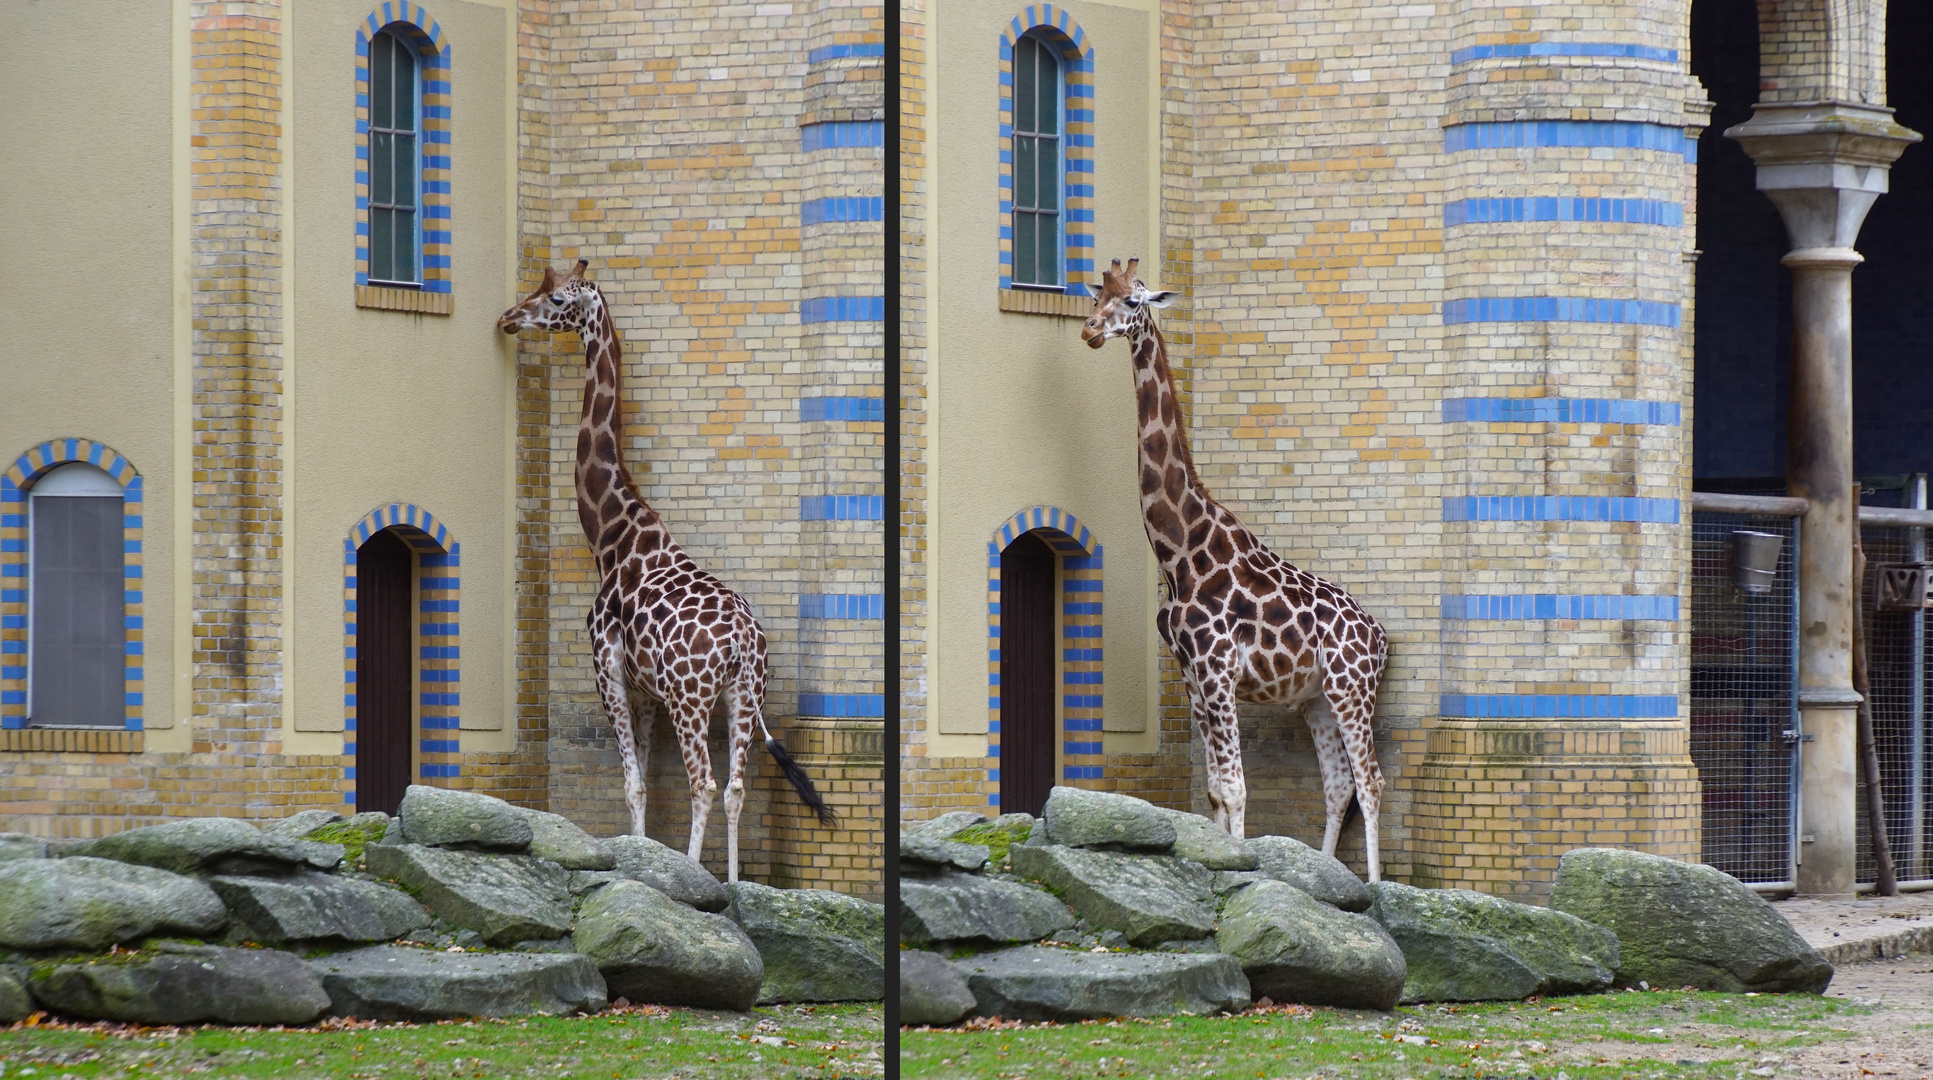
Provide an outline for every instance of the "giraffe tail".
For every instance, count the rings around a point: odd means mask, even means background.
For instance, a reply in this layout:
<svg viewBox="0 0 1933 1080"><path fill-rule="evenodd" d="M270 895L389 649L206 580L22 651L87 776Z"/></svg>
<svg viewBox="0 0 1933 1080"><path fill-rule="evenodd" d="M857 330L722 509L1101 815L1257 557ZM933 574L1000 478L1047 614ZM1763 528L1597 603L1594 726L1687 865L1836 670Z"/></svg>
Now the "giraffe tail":
<svg viewBox="0 0 1933 1080"><path fill-rule="evenodd" d="M765 735L765 747L772 754L781 770L803 801L816 815L822 826L829 828L836 826L839 820L837 812L827 805L816 789L807 773L787 752L778 740L767 731Z"/></svg>

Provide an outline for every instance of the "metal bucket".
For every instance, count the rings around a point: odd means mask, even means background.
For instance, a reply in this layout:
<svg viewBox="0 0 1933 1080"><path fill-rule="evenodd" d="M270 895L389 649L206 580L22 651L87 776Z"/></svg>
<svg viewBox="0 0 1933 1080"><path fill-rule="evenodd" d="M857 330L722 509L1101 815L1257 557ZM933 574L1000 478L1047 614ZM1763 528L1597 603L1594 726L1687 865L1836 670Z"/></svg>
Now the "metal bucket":
<svg viewBox="0 0 1933 1080"><path fill-rule="evenodd" d="M1750 595L1762 595L1770 592L1776 580L1783 536L1746 530L1732 532L1734 584L1736 588Z"/></svg>

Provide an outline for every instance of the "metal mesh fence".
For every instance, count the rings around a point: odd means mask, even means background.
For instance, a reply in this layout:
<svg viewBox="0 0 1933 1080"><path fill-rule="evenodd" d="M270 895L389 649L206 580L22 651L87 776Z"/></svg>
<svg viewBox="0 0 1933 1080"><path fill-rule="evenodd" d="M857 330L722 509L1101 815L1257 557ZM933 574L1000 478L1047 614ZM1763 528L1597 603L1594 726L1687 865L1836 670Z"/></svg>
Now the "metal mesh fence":
<svg viewBox="0 0 1933 1080"><path fill-rule="evenodd" d="M1877 580L1882 566L1922 561L1925 554L1925 541L1904 527L1864 525L1860 534L1868 568L1861 584L1871 706L1887 830L1898 879L1903 882L1933 879L1933 853L1928 846L1929 787L1933 787L1928 771L1929 715L1933 715L1926 677L1929 657L1925 613L1877 609ZM1871 846L1863 782L1858 795L1857 879L1861 883L1872 883L1878 876Z"/></svg>
<svg viewBox="0 0 1933 1080"><path fill-rule="evenodd" d="M1692 632L1690 724L1691 750L1702 784L1703 861L1749 884L1774 885L1791 881L1797 781L1795 744L1787 734L1799 728L1796 706L1796 519L1775 516L1698 512L1693 515L1693 569L1690 613ZM1768 593L1751 594L1734 587L1733 533L1744 530L1781 536L1776 576Z"/></svg>

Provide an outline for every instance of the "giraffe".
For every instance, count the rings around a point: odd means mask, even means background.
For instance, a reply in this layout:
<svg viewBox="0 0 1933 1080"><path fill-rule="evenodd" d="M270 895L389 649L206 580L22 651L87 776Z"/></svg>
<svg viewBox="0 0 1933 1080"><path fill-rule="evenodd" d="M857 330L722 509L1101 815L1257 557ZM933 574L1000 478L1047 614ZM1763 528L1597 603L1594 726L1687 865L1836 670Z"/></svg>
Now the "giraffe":
<svg viewBox="0 0 1933 1080"><path fill-rule="evenodd" d="M1170 305L1175 292L1152 293L1135 275L1139 260L1114 260L1099 284L1086 286L1097 302L1080 335L1095 350L1111 338L1124 337L1130 342L1137 399L1141 503L1146 531L1167 589L1156 618L1156 628L1183 670L1194 720L1206 749L1208 796L1216 820L1236 839L1243 839L1246 796L1236 702L1304 706L1321 769L1327 814L1322 851L1333 856L1353 794L1364 816L1368 880L1380 880L1379 813L1383 781L1373 746L1373 713L1388 644L1382 627L1344 590L1283 560L1207 492L1192 459L1162 335L1151 311Z"/></svg>
<svg viewBox="0 0 1933 1080"><path fill-rule="evenodd" d="M767 675L767 641L747 602L701 568L674 542L661 516L643 500L623 461L618 437L622 429L621 346L607 305L597 286L584 276L589 261L580 259L565 278L547 266L540 286L499 318L497 327L511 336L522 330L578 333L586 349L587 381L576 451L575 486L580 523L596 557L600 586L588 618L598 692L616 731L633 834L646 835L644 761L651 726L661 707L674 723L691 791L690 858L698 859L717 784L712 772L707 736L713 706L722 695L728 713L729 777L725 792L728 880L738 881L738 827L745 796L744 774L754 725L798 795L828 828L838 819L766 726L762 711Z"/></svg>

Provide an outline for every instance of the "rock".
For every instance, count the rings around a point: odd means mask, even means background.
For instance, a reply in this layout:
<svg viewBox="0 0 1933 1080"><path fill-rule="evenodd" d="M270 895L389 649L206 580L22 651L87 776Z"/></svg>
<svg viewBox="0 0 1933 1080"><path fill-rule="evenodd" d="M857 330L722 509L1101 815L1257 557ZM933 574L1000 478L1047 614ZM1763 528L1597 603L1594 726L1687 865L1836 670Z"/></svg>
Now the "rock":
<svg viewBox="0 0 1933 1080"><path fill-rule="evenodd" d="M1619 942L1611 932L1560 911L1517 904L1482 893L1465 890L1425 890L1387 881L1369 885L1375 900L1368 914L1387 930L1403 952L1407 970L1402 1002L1517 1000L1534 994L1548 996L1593 993L1610 988L1619 962Z"/></svg>
<svg viewBox="0 0 1933 1080"><path fill-rule="evenodd" d="M102 961L49 965L36 968L28 980L34 997L59 1012L88 1018L149 1024L181 1024L211 1021L232 1024L263 1025L306 1024L330 1007L331 998L310 966L292 954L275 950L173 945L160 952Z"/></svg>
<svg viewBox="0 0 1933 1080"><path fill-rule="evenodd" d="M616 871L572 871L569 876L568 888L572 895L581 897L607 884L621 880L628 880Z"/></svg>
<svg viewBox="0 0 1933 1080"><path fill-rule="evenodd" d="M532 835L529 847L529 854L554 862L568 870L596 871L613 869L616 864L615 855L605 844L560 815L512 806L513 810L529 825Z"/></svg>
<svg viewBox="0 0 1933 1080"><path fill-rule="evenodd" d="M764 964L764 975L758 1002L860 1001L884 1000L884 906L826 890L784 890L742 881L727 885L732 900L724 912L743 929L756 946Z"/></svg>
<svg viewBox="0 0 1933 1080"><path fill-rule="evenodd" d="M1670 989L1688 986L1719 992L1824 992L1834 973L1831 964L1801 938L1771 904L1732 877L1715 869L1639 852L1586 847L1565 853L1560 863L1549 906L1611 931L1619 942L1618 986L1636 986L1640 981Z"/></svg>
<svg viewBox="0 0 1933 1080"><path fill-rule="evenodd" d="M1015 875L1047 884L1078 914L1097 927L1119 930L1135 945L1148 948L1167 940L1202 938L1214 933L1215 915L1211 873L1198 865L1170 856L1139 856L1055 846L1014 848L1011 853Z"/></svg>
<svg viewBox="0 0 1933 1080"><path fill-rule="evenodd" d="M86 856L153 867L184 875L204 870L216 873L286 873L303 866L324 870L334 869L343 859L343 849L337 845L288 838L263 831L241 820L222 818L192 818L131 830L69 846L63 856Z"/></svg>
<svg viewBox="0 0 1933 1080"><path fill-rule="evenodd" d="M153 868L88 857L75 857L57 860L18 860L0 864L0 946L31 950L62 948L98 950L158 933L174 932L203 938L219 933L229 916L214 892L201 881Z"/></svg>
<svg viewBox="0 0 1933 1080"><path fill-rule="evenodd" d="M901 1024L916 1026L953 1024L974 1009L976 1002L965 975L959 968L938 954L919 950L900 950L899 955L899 1019Z"/></svg>
<svg viewBox="0 0 1933 1080"><path fill-rule="evenodd" d="M1093 953L1039 946L1027 946L980 955L957 962L976 1001L975 1015L1039 1021L1069 1021L1127 1016L1202 1015L1241 1011L1250 1005L1250 988L1237 960L1218 954L1128 953Z"/></svg>
<svg viewBox="0 0 1933 1080"><path fill-rule="evenodd" d="M249 940L272 944L294 941L366 942L389 941L430 924L430 914L407 894L368 881L310 872L287 878L216 876L208 881L235 918L235 930Z"/></svg>
<svg viewBox="0 0 1933 1080"><path fill-rule="evenodd" d="M271 835L292 839L302 839L321 827L343 820L343 815L333 811L310 808L265 826L261 830Z"/></svg>
<svg viewBox="0 0 1933 1080"><path fill-rule="evenodd" d="M1259 856L1242 841L1236 840L1224 829L1209 818L1191 813L1156 807L1175 829L1176 839L1172 852L1174 856L1196 862L1214 871L1253 871L1259 867Z"/></svg>
<svg viewBox="0 0 1933 1080"><path fill-rule="evenodd" d="M1387 1011L1399 1002L1407 973L1403 953L1391 936L1375 920L1321 903L1299 889L1278 881L1263 881L1235 892L1224 908L1215 942L1221 951L1238 960L1254 994L1285 1002Z"/></svg>
<svg viewBox="0 0 1933 1080"><path fill-rule="evenodd" d="M485 942L501 948L526 939L561 937L570 931L570 897L567 872L552 863L525 855L488 854L411 845L377 845L365 848L365 860L372 874L400 883L436 915L455 927L477 931Z"/></svg>
<svg viewBox="0 0 1933 1080"><path fill-rule="evenodd" d="M752 940L728 917L696 911L639 882L622 879L592 893L580 908L571 941L576 951L593 959L611 994L634 1002L746 1011L757 1001L765 967Z"/></svg>
<svg viewBox="0 0 1933 1080"><path fill-rule="evenodd" d="M502 800L471 792L410 784L399 807L398 817L405 842L432 847L460 847L473 850L525 852L533 841L533 830L520 809Z"/></svg>
<svg viewBox="0 0 1933 1080"><path fill-rule="evenodd" d="M1043 815L1048 839L1053 844L1074 847L1103 847L1114 850L1159 853L1170 852L1176 841L1176 829L1160 809L1143 800L1113 793L1054 786L1051 790Z"/></svg>
<svg viewBox="0 0 1933 1080"><path fill-rule="evenodd" d="M988 820L982 813L961 810L948 812L937 817L917 824L902 831L902 837L917 837L939 841L949 840L959 831Z"/></svg>
<svg viewBox="0 0 1933 1080"><path fill-rule="evenodd" d="M387 1020L428 1020L529 1015L559 1015L600 1011L609 1004L604 982L590 957L569 953L451 953L384 944L316 959L310 963L329 995L332 1015Z"/></svg>
<svg viewBox="0 0 1933 1080"><path fill-rule="evenodd" d="M45 839L24 834L8 832L0 834L0 862L4 862L22 859L44 859L50 857L49 845Z"/></svg>
<svg viewBox="0 0 1933 1080"><path fill-rule="evenodd" d="M987 847L989 854L989 867L1006 868L1011 848L1026 841L1038 823L1029 815L1021 812L1001 815L991 820L969 826L949 838L952 842Z"/></svg>
<svg viewBox="0 0 1933 1080"><path fill-rule="evenodd" d="M731 900L724 886L698 862L684 854L643 836L625 835L604 840L615 856L617 875L652 886L677 901L707 912L722 912Z"/></svg>
<svg viewBox="0 0 1933 1080"><path fill-rule="evenodd" d="M899 841L898 852L903 874L934 874L950 867L970 872L979 870L989 861L988 847L904 834Z"/></svg>
<svg viewBox="0 0 1933 1080"><path fill-rule="evenodd" d="M35 1005L24 984L11 970L0 966L0 1024L12 1024L25 1019L35 1011Z"/></svg>
<svg viewBox="0 0 1933 1080"><path fill-rule="evenodd" d="M1227 896L1250 884L1265 880L1274 880L1261 870L1250 871L1216 871L1213 877L1213 889L1217 896Z"/></svg>
<svg viewBox="0 0 1933 1080"><path fill-rule="evenodd" d="M902 878L900 885L900 936L902 943L920 945L941 941L994 944L1030 942L1074 925L1075 919L1064 904L1048 893L1006 880L952 872L933 878Z"/></svg>
<svg viewBox="0 0 1933 1080"><path fill-rule="evenodd" d="M1366 912L1373 900L1368 887L1340 861L1289 837L1262 836L1248 839L1246 845L1258 855L1260 871L1271 878L1296 887L1320 901L1350 912Z"/></svg>
<svg viewBox="0 0 1933 1080"><path fill-rule="evenodd" d="M315 841L342 845L344 852L344 865L359 868L364 865L363 851L369 844L382 842L392 829L400 831L400 825L384 813L374 811L355 814L345 819L319 827L304 838Z"/></svg>

